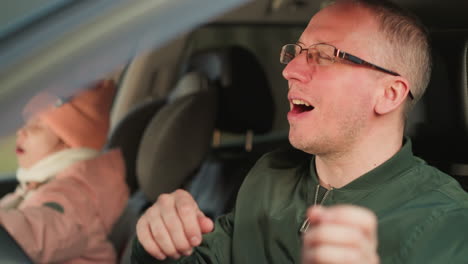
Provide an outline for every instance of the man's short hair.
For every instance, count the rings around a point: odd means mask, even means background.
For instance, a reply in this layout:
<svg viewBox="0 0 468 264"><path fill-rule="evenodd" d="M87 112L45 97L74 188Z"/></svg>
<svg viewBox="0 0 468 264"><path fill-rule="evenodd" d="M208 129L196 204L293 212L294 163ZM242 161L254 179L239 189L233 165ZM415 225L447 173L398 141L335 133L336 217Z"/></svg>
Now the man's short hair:
<svg viewBox="0 0 468 264"><path fill-rule="evenodd" d="M429 35L427 30L417 17L408 11L388 0L334 0L329 4L347 3L366 8L376 15L377 20L384 37L388 44L384 46L389 52L385 54L386 65L383 67L388 67L392 70L397 72L408 79L410 83L410 88L415 100L408 100L405 112L409 111L412 107L423 95L430 79L432 65L431 50L429 42Z"/></svg>

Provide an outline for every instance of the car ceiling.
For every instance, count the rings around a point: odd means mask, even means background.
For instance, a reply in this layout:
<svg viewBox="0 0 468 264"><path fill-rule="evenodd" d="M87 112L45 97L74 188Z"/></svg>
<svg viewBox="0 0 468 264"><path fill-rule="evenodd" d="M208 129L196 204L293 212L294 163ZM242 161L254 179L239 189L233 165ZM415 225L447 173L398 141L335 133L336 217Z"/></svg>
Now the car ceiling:
<svg viewBox="0 0 468 264"><path fill-rule="evenodd" d="M216 22L223 23L258 23L291 24L303 24L307 23L311 16L318 11L325 1L323 0L255 0L240 8L230 12L219 18ZM424 23L431 29L447 28L458 29L464 29L468 28L468 17L466 13L468 9L468 1L452 0L394 0L394 2L412 11L419 16Z"/></svg>

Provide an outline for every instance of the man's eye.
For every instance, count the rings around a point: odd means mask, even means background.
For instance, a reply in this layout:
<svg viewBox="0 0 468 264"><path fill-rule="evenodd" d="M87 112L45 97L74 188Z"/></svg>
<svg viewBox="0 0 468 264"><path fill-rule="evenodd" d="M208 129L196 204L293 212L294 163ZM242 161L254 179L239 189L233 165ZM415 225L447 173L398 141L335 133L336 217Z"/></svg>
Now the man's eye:
<svg viewBox="0 0 468 264"><path fill-rule="evenodd" d="M291 60L295 58L296 55L292 53L286 53L285 56L289 59Z"/></svg>
<svg viewBox="0 0 468 264"><path fill-rule="evenodd" d="M323 52L319 52L318 55L320 59L324 59L331 60L331 57L325 53Z"/></svg>

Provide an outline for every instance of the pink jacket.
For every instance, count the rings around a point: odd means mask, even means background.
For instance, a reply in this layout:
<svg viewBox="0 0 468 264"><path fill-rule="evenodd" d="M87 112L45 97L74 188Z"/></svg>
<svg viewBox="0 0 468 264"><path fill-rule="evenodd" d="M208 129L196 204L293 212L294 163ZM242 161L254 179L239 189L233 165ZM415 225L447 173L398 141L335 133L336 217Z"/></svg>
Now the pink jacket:
<svg viewBox="0 0 468 264"><path fill-rule="evenodd" d="M25 200L21 203L18 209L6 210L0 210L0 222L5 228L17 241L34 262L41 263L117 263L115 251L107 236L126 205L129 194L128 188L125 182L125 168L120 150L113 150L94 159L77 162L57 175L53 180L41 186ZM44 205L46 203L55 203L63 207L63 212Z"/></svg>

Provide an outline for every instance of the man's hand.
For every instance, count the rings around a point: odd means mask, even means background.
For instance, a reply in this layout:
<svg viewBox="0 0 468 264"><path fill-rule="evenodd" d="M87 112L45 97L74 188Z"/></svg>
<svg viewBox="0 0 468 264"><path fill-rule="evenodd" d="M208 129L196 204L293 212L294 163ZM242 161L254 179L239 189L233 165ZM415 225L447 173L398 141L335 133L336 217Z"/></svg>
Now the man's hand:
<svg viewBox="0 0 468 264"><path fill-rule="evenodd" d="M200 245L203 233L207 233L212 231L214 225L212 221L201 212L196 203L190 194L183 190L177 190L170 194L161 194L155 204L149 208L139 220L136 228L138 239L147 252L159 260L163 260L167 257L178 259L182 255L190 255L194 247Z"/></svg>
<svg viewBox="0 0 468 264"><path fill-rule="evenodd" d="M360 207L348 205L342 205L325 208L320 206L309 207L307 214L311 225L303 238L303 263L312 263L317 264L328 263L326 264L340 263L379 264L379 258L377 252L377 220L375 215L370 211Z"/></svg>

